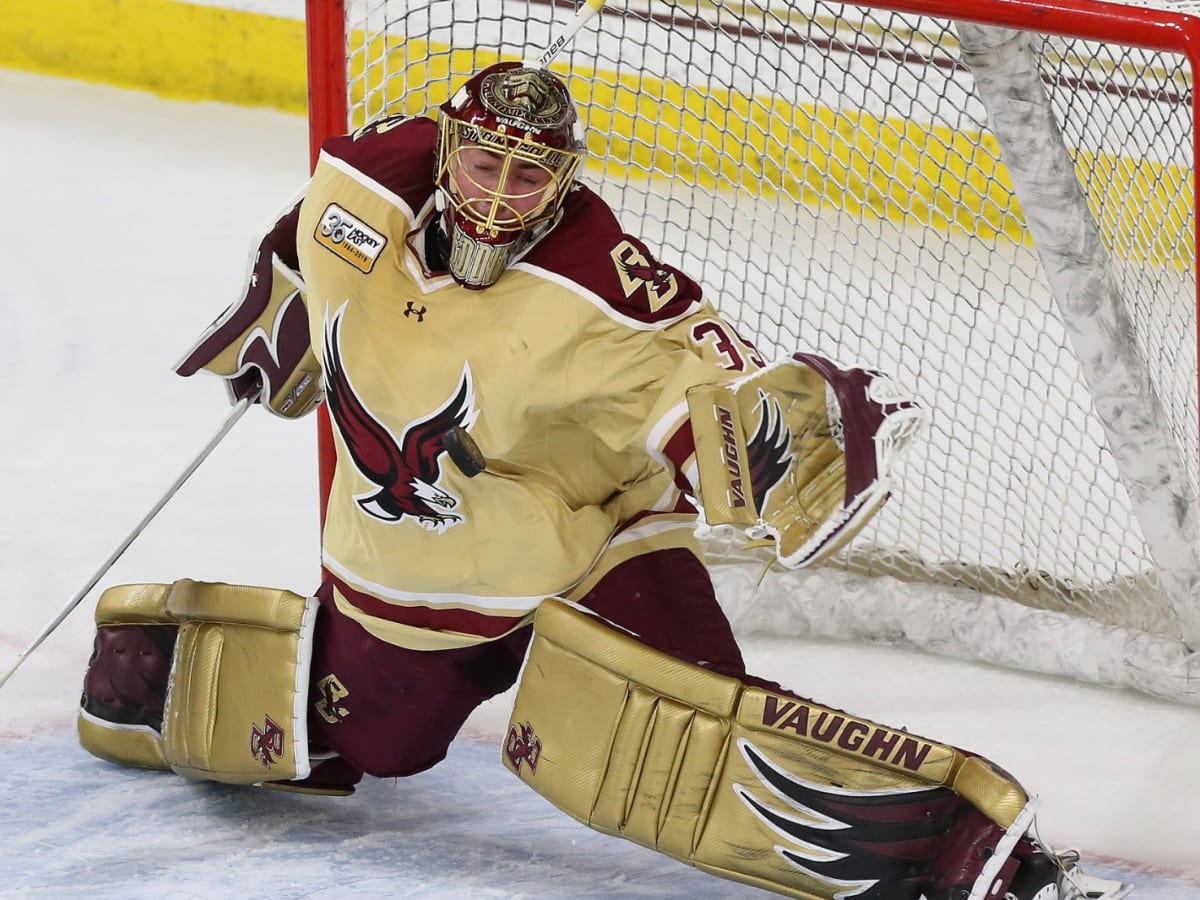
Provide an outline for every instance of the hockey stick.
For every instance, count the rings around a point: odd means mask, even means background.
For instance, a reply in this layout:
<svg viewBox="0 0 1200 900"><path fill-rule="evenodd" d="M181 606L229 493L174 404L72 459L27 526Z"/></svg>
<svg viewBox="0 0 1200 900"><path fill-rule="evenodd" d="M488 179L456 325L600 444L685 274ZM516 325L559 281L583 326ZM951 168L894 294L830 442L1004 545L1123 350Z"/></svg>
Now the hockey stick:
<svg viewBox="0 0 1200 900"><path fill-rule="evenodd" d="M243 398L237 402L218 430L205 446L135 527L118 546L86 583L56 616L15 660L0 678L0 688L4 685L23 662L70 614L182 486L223 439L251 405L251 398Z"/></svg>
<svg viewBox="0 0 1200 900"><path fill-rule="evenodd" d="M585 0L584 4L577 10L573 18L558 33L552 33L550 44L538 55L527 59L525 65L529 67L546 68L578 31L598 13L606 0Z"/></svg>

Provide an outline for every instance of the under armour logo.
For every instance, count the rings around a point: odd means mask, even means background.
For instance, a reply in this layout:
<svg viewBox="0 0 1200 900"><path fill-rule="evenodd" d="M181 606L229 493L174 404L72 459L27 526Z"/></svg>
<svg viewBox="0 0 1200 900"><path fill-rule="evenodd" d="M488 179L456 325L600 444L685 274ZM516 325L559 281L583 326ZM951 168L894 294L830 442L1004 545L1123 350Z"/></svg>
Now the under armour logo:
<svg viewBox="0 0 1200 900"><path fill-rule="evenodd" d="M534 733L532 725L527 722L519 726L511 725L505 745L505 751L515 770L519 773L523 762L528 764L531 775L535 774L542 747L541 741Z"/></svg>
<svg viewBox="0 0 1200 900"><path fill-rule="evenodd" d="M269 716L265 716L265 725L261 730L256 724L252 724L250 740L250 752L252 756L260 761L265 768L269 768L284 755L284 743L285 731Z"/></svg>
<svg viewBox="0 0 1200 900"><path fill-rule="evenodd" d="M338 704L341 700L348 696L349 692L335 675L331 674L319 680L316 687L321 697L314 703L314 710L329 724L336 724L349 715L349 710Z"/></svg>
<svg viewBox="0 0 1200 900"><path fill-rule="evenodd" d="M407 301L407 306L404 314L406 317L415 316L418 323L423 322L424 316L427 311L427 308L423 306L419 308L416 308L413 301Z"/></svg>

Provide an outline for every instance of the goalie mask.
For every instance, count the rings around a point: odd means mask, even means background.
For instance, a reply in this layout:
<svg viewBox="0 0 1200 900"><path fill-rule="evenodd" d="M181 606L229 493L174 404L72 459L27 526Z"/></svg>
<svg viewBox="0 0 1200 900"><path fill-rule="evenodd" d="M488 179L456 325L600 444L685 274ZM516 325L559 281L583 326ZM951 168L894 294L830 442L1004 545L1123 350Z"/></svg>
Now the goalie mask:
<svg viewBox="0 0 1200 900"><path fill-rule="evenodd" d="M496 282L509 264L551 227L558 215L585 151L582 132L573 102L564 84L547 70L528 68L511 61L490 66L474 76L440 109L436 179L450 245L449 271L458 284L480 290Z"/></svg>

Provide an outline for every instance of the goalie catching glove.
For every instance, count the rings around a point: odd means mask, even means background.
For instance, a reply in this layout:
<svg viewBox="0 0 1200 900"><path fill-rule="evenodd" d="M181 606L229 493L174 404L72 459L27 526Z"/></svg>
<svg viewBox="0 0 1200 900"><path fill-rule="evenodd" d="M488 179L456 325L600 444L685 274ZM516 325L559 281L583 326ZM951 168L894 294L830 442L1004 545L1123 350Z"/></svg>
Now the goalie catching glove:
<svg viewBox="0 0 1200 900"><path fill-rule="evenodd" d="M709 525L730 524L742 527L750 538L774 538L778 560L790 568L812 565L836 552L864 526L889 496L891 472L897 456L925 422L925 410L893 380L875 371L857 368L845 370L818 355L799 353L750 375L725 383L699 385L688 391L687 400L695 441L702 509Z"/></svg>

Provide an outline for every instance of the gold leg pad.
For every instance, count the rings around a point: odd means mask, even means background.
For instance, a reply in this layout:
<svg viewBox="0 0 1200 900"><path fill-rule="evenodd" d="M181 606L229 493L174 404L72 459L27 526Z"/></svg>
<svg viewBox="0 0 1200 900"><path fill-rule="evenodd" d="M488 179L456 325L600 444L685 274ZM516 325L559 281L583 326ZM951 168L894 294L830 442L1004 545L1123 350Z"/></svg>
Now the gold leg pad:
<svg viewBox="0 0 1200 900"><path fill-rule="evenodd" d="M310 774L306 712L310 661L317 600L275 589L181 580L171 584L131 584L107 589L96 606L97 635L77 723L81 745L93 755L119 764L175 771L186 776L235 783L302 780Z"/></svg>
<svg viewBox="0 0 1200 900"><path fill-rule="evenodd" d="M310 773L306 715L309 669L317 601L282 590L184 581L176 582L166 608L180 624L163 723L165 754L174 771L187 776L237 784L303 779Z"/></svg>
<svg viewBox="0 0 1200 900"><path fill-rule="evenodd" d="M780 835L771 822L778 811L811 824L820 817L800 812L778 795L781 780L856 793L904 794L934 787L953 788L1006 828L1028 801L1020 786L1000 776L983 760L970 760L956 749L786 695L764 691L659 653L631 636L564 602L548 599L535 616L535 635L518 691L503 756L507 767L558 807L596 830L625 837L708 871L805 900L822 900L846 889L796 864L779 849Z"/></svg>

